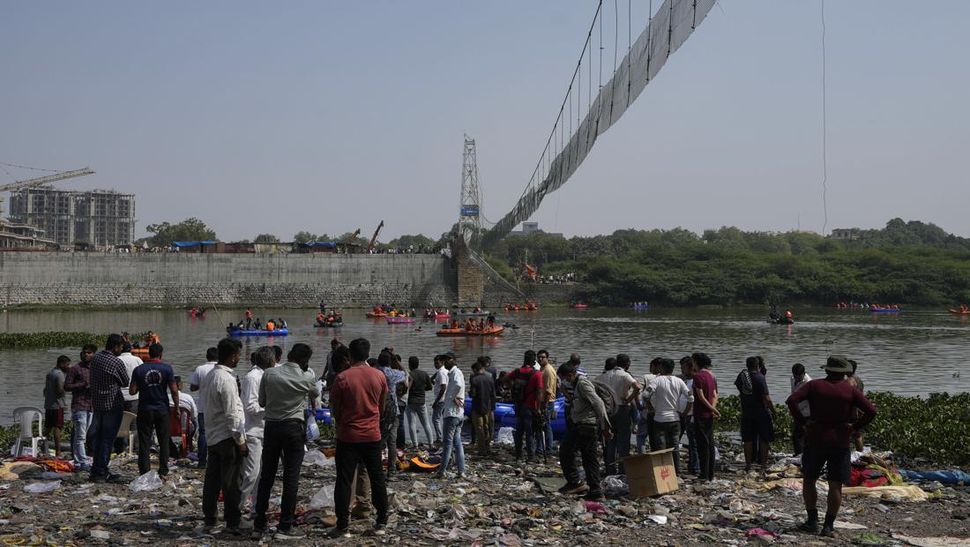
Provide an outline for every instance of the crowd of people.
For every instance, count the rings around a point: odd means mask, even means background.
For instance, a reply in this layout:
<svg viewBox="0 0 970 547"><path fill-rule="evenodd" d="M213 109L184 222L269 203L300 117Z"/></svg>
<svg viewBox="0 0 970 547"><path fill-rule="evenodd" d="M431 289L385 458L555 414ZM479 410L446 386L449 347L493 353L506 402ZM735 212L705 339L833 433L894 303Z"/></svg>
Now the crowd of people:
<svg viewBox="0 0 970 547"><path fill-rule="evenodd" d="M557 367L548 350L524 351L521 367L501 372L485 354L473 361L467 381L454 353L435 355L432 372L423 370L418 356L405 359L392 348L384 348L373 358L369 341L360 337L345 345L334 338L320 377L309 366L314 353L307 344L294 343L285 358L279 346L264 346L249 355L250 370L236 373L243 354L241 342L228 337L206 351L206 362L193 371L188 393L164 357L164 349L158 341L150 344L146 361L132 355L130 341L113 333L101 351L85 345L76 364L60 355L44 384L46 424L59 456L67 393L71 393L72 453L76 470L87 471L92 482L128 482L108 468L111 453L125 447L116 446L125 411L135 414L139 474L150 472L153 449L158 454L157 472L162 478L169 474L171 420L186 416L191 440L198 432L198 467L205 470L202 509L205 527L216 528L220 495L223 503L224 533L262 538L269 528L267 511L277 472L282 464L282 495L275 539L304 538L294 521L302 463L316 408L327 398L335 429L335 537L348 537L350 519L374 515L373 534L384 535L389 516L387 484L398 473L398 449L440 446L439 477L461 480L475 473L467 467L461 429L467 418L471 424L471 447L481 459L492 455L497 402L509 401L515 409L514 458L526 463L557 456L566 482L559 493L602 500L601 476L624 473L624 459L635 451L672 449L677 476L710 482L716 476L714 423L722 417L717 407L721 395L709 355L697 352L679 359L653 358L648 373L637 378L630 373L631 357L623 353L607 359L598 376L586 371L577 353ZM831 355L824 366L825 378L813 380L801 363L793 365L786 405L794 420L793 453L801 456L807 516L803 531L831 536L841 502L841 485L848 483L851 447L862 448L862 431L875 415L853 360ZM740 428L746 471L765 473L774 436L774 404L768 391L765 360L753 355L733 381L741 400ZM815 486L824 469L829 485L827 510L820 524ZM553 426L560 396L564 399L565 431L556 447ZM680 454L682 436L687 435L686 462Z"/></svg>

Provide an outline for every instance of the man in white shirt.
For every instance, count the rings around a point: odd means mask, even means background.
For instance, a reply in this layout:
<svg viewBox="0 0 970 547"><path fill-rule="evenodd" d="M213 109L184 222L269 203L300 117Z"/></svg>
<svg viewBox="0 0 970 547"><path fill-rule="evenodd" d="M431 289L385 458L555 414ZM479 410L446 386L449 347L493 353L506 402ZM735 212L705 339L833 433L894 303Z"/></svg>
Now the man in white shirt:
<svg viewBox="0 0 970 547"><path fill-rule="evenodd" d="M275 366L275 352L271 347L263 346L256 351L254 355L253 367L240 381L240 392L245 418L246 440L248 455L243 465L242 472L241 499L241 511L248 512L252 507L255 490L260 472L263 447L264 419L264 409L258 402L259 389L264 370Z"/></svg>
<svg viewBox="0 0 970 547"><path fill-rule="evenodd" d="M611 440L607 441L604 453L604 461L608 474L617 474L623 472L621 460L629 455L631 440L631 418L630 403L637 397L642 387L627 371L630 365L630 357L625 354L618 354L614 360L607 360L606 371L595 380L608 387L612 393L616 404L615 413L609 417L609 421L613 428L615 436Z"/></svg>
<svg viewBox="0 0 970 547"><path fill-rule="evenodd" d="M463 478L465 467L463 447L461 440L461 426L464 419L465 395L465 382L463 374L458 367L454 356L448 354L443 367L446 371L447 383L443 400L443 448L441 465L438 474L443 478L451 461L453 451L459 479Z"/></svg>
<svg viewBox="0 0 970 547"><path fill-rule="evenodd" d="M203 488L202 504L205 527L211 529L216 525L218 513L218 497L221 489L224 501L224 516L227 533L238 535L241 517L240 502L241 473L243 462L248 454L245 431L245 417L234 372L238 363L242 347L238 339L224 338L217 346L217 364L202 382L202 397L206 410L208 450L208 458L211 464L207 466Z"/></svg>
<svg viewBox="0 0 970 547"><path fill-rule="evenodd" d="M143 360L131 353L132 347L130 343L125 343L122 352L118 357L124 362L129 378L132 378L132 373L139 365L143 364ZM130 395L130 389L123 389L122 393L124 400L124 407L125 411L130 412L137 413L137 406L139 395Z"/></svg>
<svg viewBox="0 0 970 547"><path fill-rule="evenodd" d="M653 410L654 417L653 431L651 437L651 451L672 448L675 471L680 476L679 447L681 417L691 409L693 402L693 395L683 380L673 375L675 365L672 359L663 358L659 360L658 364L660 375L652 380L650 391L649 408Z"/></svg>
<svg viewBox="0 0 970 547"><path fill-rule="evenodd" d="M652 383L659 373L659 364L660 358L655 358L650 363L650 368L648 373L644 374L640 381L643 388L636 400L639 413L636 435L636 447L637 453L643 453L645 445L649 443L653 433L653 429L654 417L648 406L648 402L652 393Z"/></svg>
<svg viewBox="0 0 970 547"><path fill-rule="evenodd" d="M179 399L178 403L179 411L179 416L181 416L181 410L187 410L189 414L190 426L187 433L190 446L195 433L198 429L198 423L197 418L198 412L195 400L190 394L183 391L183 384L181 376L174 376L176 384L179 394ZM175 404L170 393L168 396L170 408Z"/></svg>
<svg viewBox="0 0 970 547"><path fill-rule="evenodd" d="M124 364L129 378L133 384L133 372L139 365L143 364L143 360L131 353L132 349L132 345L126 342L123 347L122 352L118 357ZM129 386L121 390L124 401L124 411L137 414L139 395L130 395L130 383ZM117 438L114 444L116 451L123 451L127 445L127 436ZM132 420L131 427L137 429L137 420Z"/></svg>
<svg viewBox="0 0 970 547"><path fill-rule="evenodd" d="M444 363L447 358L447 355L437 355L434 359L434 366L436 370L433 376L434 393L435 397L432 407L432 421L435 437L434 442L440 444L443 440L442 427L444 404L444 396L448 383L448 370L444 367Z"/></svg>
<svg viewBox="0 0 970 547"><path fill-rule="evenodd" d="M205 469L207 462L207 442L205 418L206 407L204 399L201 396L197 402L198 440L197 455L198 453L198 468ZM198 391L202 388L203 382L212 371L216 365L217 355L217 348L211 347L206 350L206 363L197 367L190 377L190 390L193 392Z"/></svg>

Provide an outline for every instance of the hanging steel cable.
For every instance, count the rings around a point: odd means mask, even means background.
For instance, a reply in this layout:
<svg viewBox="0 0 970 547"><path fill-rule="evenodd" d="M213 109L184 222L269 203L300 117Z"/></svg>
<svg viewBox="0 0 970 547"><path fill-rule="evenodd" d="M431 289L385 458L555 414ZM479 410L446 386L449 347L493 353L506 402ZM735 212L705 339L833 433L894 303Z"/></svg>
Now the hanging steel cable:
<svg viewBox="0 0 970 547"><path fill-rule="evenodd" d="M519 223L529 218L537 209L546 195L562 186L585 159L598 137L615 124L664 65L670 55L680 47L703 20L717 0L666 0L650 18L646 28L630 46L622 62L617 60L619 25L618 14L615 15L614 50L614 73L604 86L601 75L599 92L589 105L584 118L579 112L577 127L566 138L563 118L568 100L571 111L573 87L582 84L577 80L587 49L591 47L594 29L600 27L600 73L602 73L602 28L603 4L602 0L598 4L577 63L555 122L527 185L514 207L484 235L483 244L487 247L504 237Z"/></svg>

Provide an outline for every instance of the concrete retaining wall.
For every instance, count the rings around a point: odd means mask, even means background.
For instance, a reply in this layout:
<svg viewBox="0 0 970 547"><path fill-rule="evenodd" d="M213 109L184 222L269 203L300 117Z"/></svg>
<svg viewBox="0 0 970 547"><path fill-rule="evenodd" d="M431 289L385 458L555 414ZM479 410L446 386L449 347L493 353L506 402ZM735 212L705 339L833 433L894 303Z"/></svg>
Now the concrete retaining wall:
<svg viewBox="0 0 970 547"><path fill-rule="evenodd" d="M172 253L137 255L89 253L0 253L0 306L55 305L135 306L142 305L183 306L212 304L235 305L315 306L322 297L329 305L345 307L368 307L379 301L422 306L426 303L447 305L455 301L454 274L448 258L438 255L343 255L321 254L281 255L216 254L184 254Z"/></svg>

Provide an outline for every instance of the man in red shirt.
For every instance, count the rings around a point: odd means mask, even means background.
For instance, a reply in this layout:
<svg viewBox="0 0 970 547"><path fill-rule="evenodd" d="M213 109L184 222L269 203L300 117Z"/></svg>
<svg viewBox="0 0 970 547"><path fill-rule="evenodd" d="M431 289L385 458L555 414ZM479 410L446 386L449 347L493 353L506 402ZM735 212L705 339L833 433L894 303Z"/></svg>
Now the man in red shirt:
<svg viewBox="0 0 970 547"><path fill-rule="evenodd" d="M368 340L360 338L352 341L349 346L352 363L348 369L338 374L330 391L331 410L336 426L336 457L337 477L334 494L337 525L331 533L332 537L346 537L349 529L351 485L358 462L366 467L371 486L372 501L378 513L374 531L375 535L385 535L388 518L388 499L382 461L380 414L389 391L385 376L380 370L370 367L366 362L369 356L370 344Z"/></svg>
<svg viewBox="0 0 970 547"><path fill-rule="evenodd" d="M857 388L846 380L846 374L852 372L852 366L845 357L830 356L824 368L827 373L826 378L810 381L791 394L786 401L795 424L795 428L804 428L805 447L802 457L803 495L809 520L801 527L804 531L814 533L818 531L818 519L816 482L821 475L823 467L827 467L827 478L829 486L826 516L820 535L834 538L834 522L841 505L843 484L848 484L850 479L850 441L855 432L865 427L876 416L876 409ZM808 401L810 409L809 417L805 418L799 408L799 402ZM856 420L855 409L862 411Z"/></svg>
<svg viewBox="0 0 970 547"><path fill-rule="evenodd" d="M516 417L516 428L514 433L515 459L520 460L522 455L523 433L525 436L527 456L527 461L534 461L535 451L534 422L540 407L541 394L543 390L543 379L541 373L535 368L537 352L530 350L525 352L522 366L508 374L505 381L511 388Z"/></svg>

